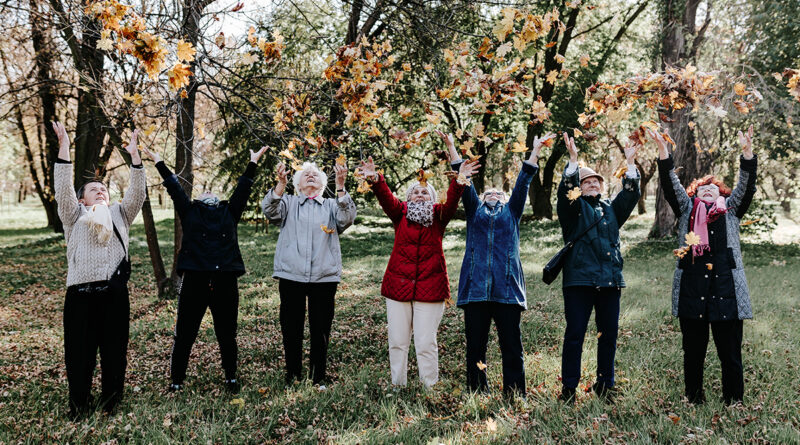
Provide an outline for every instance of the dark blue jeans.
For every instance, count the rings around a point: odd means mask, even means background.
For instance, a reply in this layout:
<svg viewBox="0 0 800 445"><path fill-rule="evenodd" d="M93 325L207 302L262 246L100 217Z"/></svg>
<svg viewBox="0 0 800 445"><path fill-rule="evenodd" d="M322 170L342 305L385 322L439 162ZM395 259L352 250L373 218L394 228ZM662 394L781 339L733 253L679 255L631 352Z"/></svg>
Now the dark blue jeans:
<svg viewBox="0 0 800 445"><path fill-rule="evenodd" d="M476 302L461 306L464 310L466 341L466 356L467 384L470 389L484 391L488 389L486 372L478 367L478 362L486 364L486 356L488 336L492 319L494 320L502 356L503 382L504 393L526 393L523 357L523 351L520 328L520 319L522 307L515 304L506 304L494 302Z"/></svg>
<svg viewBox="0 0 800 445"><path fill-rule="evenodd" d="M562 383L565 388L577 388L580 379L581 358L584 339L592 309L594 308L597 329L599 334L597 352L597 382L608 387L614 387L614 364L620 307L620 298L621 292L619 288L597 288L585 286L563 288L565 310L566 326L562 356Z"/></svg>

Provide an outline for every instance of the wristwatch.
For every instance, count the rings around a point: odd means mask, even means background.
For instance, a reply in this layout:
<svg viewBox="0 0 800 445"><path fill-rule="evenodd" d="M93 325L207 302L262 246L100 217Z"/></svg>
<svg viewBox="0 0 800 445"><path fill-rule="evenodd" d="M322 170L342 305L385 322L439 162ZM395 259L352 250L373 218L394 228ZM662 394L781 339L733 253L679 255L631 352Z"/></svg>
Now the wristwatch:
<svg viewBox="0 0 800 445"><path fill-rule="evenodd" d="M346 192L346 190L344 189L338 189L335 191L340 192Z"/></svg>

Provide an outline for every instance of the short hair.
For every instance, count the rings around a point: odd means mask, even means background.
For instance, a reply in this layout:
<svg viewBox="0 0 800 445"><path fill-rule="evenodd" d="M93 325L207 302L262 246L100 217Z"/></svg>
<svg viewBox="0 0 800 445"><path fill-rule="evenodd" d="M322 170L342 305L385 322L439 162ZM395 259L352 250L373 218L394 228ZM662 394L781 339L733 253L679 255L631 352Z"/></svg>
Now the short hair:
<svg viewBox="0 0 800 445"><path fill-rule="evenodd" d="M312 170L319 179L321 184L319 192L321 194L324 190L326 188L328 179L327 175L318 168L315 163L311 162L304 162L301 169L296 172L293 177L293 182L294 188L296 193L300 192L299 186L302 173L308 170Z"/></svg>
<svg viewBox="0 0 800 445"><path fill-rule="evenodd" d="M731 189L721 180L717 178L713 175L707 175L701 178L696 179L686 188L687 196L694 197L696 193L698 187L711 184L716 185L719 189L720 195L727 197L731 195Z"/></svg>
<svg viewBox="0 0 800 445"><path fill-rule="evenodd" d="M493 187L487 189L483 191L481 195L481 199L485 199L486 194L493 191L496 192L500 192L502 195L502 199L501 197L500 202L506 203L508 199L508 194L504 191Z"/></svg>
<svg viewBox="0 0 800 445"><path fill-rule="evenodd" d="M78 200L83 199L83 197L85 190L86 186L92 183L99 183L103 185L107 188L107 187L102 181L100 178L95 178L93 179L88 181L82 184L76 191L76 195Z"/></svg>
<svg viewBox="0 0 800 445"><path fill-rule="evenodd" d="M429 195L434 203L436 203L438 199L438 194L435 188L431 184L426 182L423 186L419 181L415 180L410 183L410 184L406 191L406 202L410 199L414 189L418 187L422 188L427 189Z"/></svg>

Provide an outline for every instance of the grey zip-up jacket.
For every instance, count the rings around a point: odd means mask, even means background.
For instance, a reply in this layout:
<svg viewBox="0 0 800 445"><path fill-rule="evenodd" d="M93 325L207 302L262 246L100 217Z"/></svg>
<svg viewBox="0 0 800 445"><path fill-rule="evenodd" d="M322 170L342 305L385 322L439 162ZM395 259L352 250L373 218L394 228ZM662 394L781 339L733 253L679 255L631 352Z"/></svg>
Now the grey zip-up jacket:
<svg viewBox="0 0 800 445"><path fill-rule="evenodd" d="M281 228L274 256L273 278L280 278L304 283L325 282L339 282L341 278L342 263L339 237L354 221L357 213L355 204L349 193L340 198L326 198L318 197L311 199L301 194L295 195L284 194L279 198L271 189L262 200L262 209L271 224L280 224Z"/></svg>

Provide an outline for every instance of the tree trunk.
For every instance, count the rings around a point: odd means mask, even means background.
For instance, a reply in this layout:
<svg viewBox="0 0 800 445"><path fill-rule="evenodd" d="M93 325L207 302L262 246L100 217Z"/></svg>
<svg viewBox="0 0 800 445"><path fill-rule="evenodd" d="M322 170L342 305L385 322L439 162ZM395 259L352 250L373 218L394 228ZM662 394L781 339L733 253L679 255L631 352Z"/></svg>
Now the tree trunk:
<svg viewBox="0 0 800 445"><path fill-rule="evenodd" d="M167 277L161 253L156 229L154 221L149 193L149 191L146 191L146 197L142 209L142 213L148 248L155 279L157 285L159 298L165 298L169 295L168 291L171 281Z"/></svg>
<svg viewBox="0 0 800 445"><path fill-rule="evenodd" d="M696 15L700 0L685 0L681 3L670 0L660 0L662 11L662 26L664 30L661 43L662 49L661 56L662 60L661 69L665 70L667 66L674 67L683 67L688 62L693 62L702 43L704 34L710 20L709 14L699 31L696 26ZM670 112L669 117L675 121L665 124L675 144L674 160L678 177L683 185L687 185L689 181L702 175L704 171L699 162L699 157L695 145L694 133L688 129L688 123L691 119L691 113L688 108ZM659 182L656 200L656 217L649 236L659 238L675 234L675 216L665 199ZM691 46L687 46L687 40L691 40Z"/></svg>

